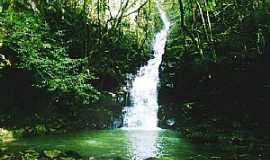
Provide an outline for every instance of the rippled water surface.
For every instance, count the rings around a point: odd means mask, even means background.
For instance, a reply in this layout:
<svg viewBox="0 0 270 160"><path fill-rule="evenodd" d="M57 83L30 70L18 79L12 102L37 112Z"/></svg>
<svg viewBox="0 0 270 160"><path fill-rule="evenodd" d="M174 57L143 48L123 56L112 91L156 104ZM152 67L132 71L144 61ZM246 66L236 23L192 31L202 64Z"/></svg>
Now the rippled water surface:
<svg viewBox="0 0 270 160"><path fill-rule="evenodd" d="M216 147L214 146L193 145L180 138L178 134L172 131L168 130L143 131L141 130L126 130L116 129L114 130L88 131L77 133L63 135L47 136L29 138L25 138L2 146L2 148L7 148L11 150L19 150L32 148L44 150L49 149L71 150L77 152L83 156L88 157L92 156L97 157L118 157L135 160L140 160L151 157L169 157L176 160L183 159L187 159L190 157L198 156L207 157L219 155Z"/></svg>

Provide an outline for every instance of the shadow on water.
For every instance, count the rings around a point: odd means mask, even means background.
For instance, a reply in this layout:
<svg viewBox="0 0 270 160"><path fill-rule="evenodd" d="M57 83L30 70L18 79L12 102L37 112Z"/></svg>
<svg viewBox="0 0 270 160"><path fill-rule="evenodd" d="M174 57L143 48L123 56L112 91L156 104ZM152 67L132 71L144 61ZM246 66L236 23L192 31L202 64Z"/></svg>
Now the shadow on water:
<svg viewBox="0 0 270 160"><path fill-rule="evenodd" d="M151 157L168 157L172 159L187 159L199 155L206 157L215 156L221 153L215 146L209 147L201 145L194 145L188 142L183 139L179 138L179 134L169 130L141 131L143 130L124 130L116 129L114 130L86 131L74 134L59 135L35 137L33 138L23 138L8 144L1 144L2 149L6 148L7 149L14 152L26 149L47 150L56 149L66 151L76 151L84 157L96 157L98 158L121 157L125 159L142 160Z"/></svg>

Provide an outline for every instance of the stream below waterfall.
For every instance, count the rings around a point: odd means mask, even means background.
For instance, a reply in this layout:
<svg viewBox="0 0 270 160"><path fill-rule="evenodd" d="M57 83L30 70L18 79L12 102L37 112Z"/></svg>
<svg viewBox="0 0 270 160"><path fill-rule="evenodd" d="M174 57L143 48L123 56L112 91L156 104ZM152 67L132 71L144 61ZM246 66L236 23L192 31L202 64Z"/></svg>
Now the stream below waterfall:
<svg viewBox="0 0 270 160"><path fill-rule="evenodd" d="M92 157L105 160L110 159L141 160L151 157L163 157L170 158L170 160L186 160L192 157L202 160L212 157L218 157L225 153L216 145L210 145L192 144L179 137L179 134L173 131L167 130L144 131L140 130L127 130L115 129L113 130L87 131L62 135L41 136L39 137L24 138L8 143L0 143L1 150L7 149L8 150L14 152L30 149L41 150L50 150L55 149L65 151L73 151L78 153L82 156L87 158Z"/></svg>

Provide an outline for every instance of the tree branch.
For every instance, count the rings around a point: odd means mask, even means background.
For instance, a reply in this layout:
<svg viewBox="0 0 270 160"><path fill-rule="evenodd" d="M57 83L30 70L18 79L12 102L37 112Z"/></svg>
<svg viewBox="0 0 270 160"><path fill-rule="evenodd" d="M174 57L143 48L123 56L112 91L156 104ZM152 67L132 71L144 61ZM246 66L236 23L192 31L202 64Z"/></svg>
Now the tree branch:
<svg viewBox="0 0 270 160"><path fill-rule="evenodd" d="M150 0L147 0L135 10L125 15L122 16L125 17L126 17L132 14L137 12L146 5L149 1Z"/></svg>

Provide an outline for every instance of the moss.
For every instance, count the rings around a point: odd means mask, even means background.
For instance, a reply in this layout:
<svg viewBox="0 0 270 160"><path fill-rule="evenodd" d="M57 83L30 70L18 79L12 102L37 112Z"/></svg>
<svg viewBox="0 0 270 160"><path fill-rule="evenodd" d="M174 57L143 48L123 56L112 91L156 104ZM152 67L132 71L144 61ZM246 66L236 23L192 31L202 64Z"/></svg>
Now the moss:
<svg viewBox="0 0 270 160"><path fill-rule="evenodd" d="M10 142L15 140L14 135L13 137L13 132L5 129L4 128L0 128L0 142Z"/></svg>
<svg viewBox="0 0 270 160"><path fill-rule="evenodd" d="M50 150L46 151L43 151L44 155L49 158L53 158L51 159L59 157L62 152L58 150Z"/></svg>

